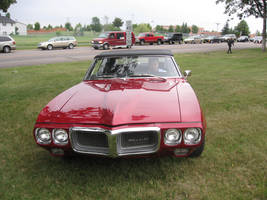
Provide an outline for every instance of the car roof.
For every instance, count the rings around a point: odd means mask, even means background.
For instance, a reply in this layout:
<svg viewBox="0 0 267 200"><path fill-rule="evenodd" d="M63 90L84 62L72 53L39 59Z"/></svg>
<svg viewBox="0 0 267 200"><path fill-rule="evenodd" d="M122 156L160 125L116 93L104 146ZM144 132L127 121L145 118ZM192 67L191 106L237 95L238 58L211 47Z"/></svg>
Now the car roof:
<svg viewBox="0 0 267 200"><path fill-rule="evenodd" d="M145 55L164 55L173 56L172 52L169 50L114 50L116 51L103 52L100 54L95 56L95 58L107 57L122 56L128 56Z"/></svg>

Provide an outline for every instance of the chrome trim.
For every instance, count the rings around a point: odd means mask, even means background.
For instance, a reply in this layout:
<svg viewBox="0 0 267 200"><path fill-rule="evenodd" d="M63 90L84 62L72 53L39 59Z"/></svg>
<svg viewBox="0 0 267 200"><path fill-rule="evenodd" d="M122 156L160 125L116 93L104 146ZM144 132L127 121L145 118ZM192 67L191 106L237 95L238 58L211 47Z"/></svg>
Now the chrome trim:
<svg viewBox="0 0 267 200"><path fill-rule="evenodd" d="M109 149L104 147L94 147L90 149L90 147L85 147L79 146L80 148L78 149L76 145L77 145L74 141L73 132L78 131L87 132L102 133L106 135L107 135L108 131L108 130L100 128L95 128L77 127L73 127L69 129L70 136L70 140L71 146L74 151L78 153L86 154L103 155L109 155Z"/></svg>
<svg viewBox="0 0 267 200"><path fill-rule="evenodd" d="M129 128L116 130L111 134L118 134L117 141L117 152L118 156L133 155L148 154L157 152L160 146L161 136L159 127L141 127L137 128ZM119 134L124 132L125 134L129 133L140 132L145 132L147 131L156 132L157 136L157 144L150 145L146 145L138 147L129 147L123 148L121 144L121 140L122 136L123 135ZM146 150L147 149L149 150Z"/></svg>
<svg viewBox="0 0 267 200"><path fill-rule="evenodd" d="M71 146L74 151L78 153L88 154L99 155L103 155L113 157L124 156L129 155L133 155L148 154L157 152L160 147L161 135L160 128L158 127L144 127L130 128L126 128L114 130L109 130L101 128L97 128L77 127L73 127L69 129L69 133ZM90 151L90 147L89 149L88 151L75 148L75 145L73 139L74 139L72 134L76 131L89 132L97 132L102 133L106 135L108 139L108 152L104 152ZM121 134L124 133L143 132L146 131L156 132L157 138L157 144L151 145L152 147L155 146L155 147L151 149L151 147L149 150L149 146L140 147L136 147L122 148L121 145ZM100 148L98 149L102 150L105 148ZM136 151L132 150L136 149Z"/></svg>

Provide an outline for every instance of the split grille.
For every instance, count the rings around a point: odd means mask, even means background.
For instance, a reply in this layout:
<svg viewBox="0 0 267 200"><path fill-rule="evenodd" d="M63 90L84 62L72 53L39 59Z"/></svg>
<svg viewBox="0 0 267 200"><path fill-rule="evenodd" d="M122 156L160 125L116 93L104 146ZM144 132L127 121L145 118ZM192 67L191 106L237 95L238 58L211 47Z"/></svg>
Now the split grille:
<svg viewBox="0 0 267 200"><path fill-rule="evenodd" d="M156 127L132 128L122 129L111 131L105 129L97 128L88 128L74 127L70 129L71 143L73 150L80 153L91 154L103 155L115 157L117 156L130 155L144 154L153 153L157 151L159 147L160 143L160 128Z"/></svg>

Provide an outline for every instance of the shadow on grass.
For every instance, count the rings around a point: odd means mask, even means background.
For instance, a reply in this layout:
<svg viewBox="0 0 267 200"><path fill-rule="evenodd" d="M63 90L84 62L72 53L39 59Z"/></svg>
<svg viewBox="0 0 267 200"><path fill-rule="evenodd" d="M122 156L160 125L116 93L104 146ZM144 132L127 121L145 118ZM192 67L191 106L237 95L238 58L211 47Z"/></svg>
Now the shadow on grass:
<svg viewBox="0 0 267 200"><path fill-rule="evenodd" d="M43 152L39 154L34 153L34 159L33 157L29 163L25 157L25 162L30 164L26 168L25 172L29 178L37 179L35 180L38 181L44 177L51 183L55 183L60 182L60 184L68 184L72 182L75 182L76 187L87 185L96 185L93 187L101 187L103 180L105 185L112 185L129 183L144 183L148 181L167 181L170 172L177 170L181 164L188 163L193 164L191 159L170 157L137 158L119 158L113 159L109 158L97 157L79 156L67 158L55 157L50 156L47 152ZM180 178L183 178L184 173L181 168Z"/></svg>

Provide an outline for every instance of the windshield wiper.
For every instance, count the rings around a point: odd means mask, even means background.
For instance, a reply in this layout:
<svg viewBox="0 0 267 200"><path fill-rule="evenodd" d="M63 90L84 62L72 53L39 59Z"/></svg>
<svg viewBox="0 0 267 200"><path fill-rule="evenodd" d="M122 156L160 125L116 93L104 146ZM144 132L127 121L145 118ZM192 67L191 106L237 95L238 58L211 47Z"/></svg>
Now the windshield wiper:
<svg viewBox="0 0 267 200"><path fill-rule="evenodd" d="M127 76L132 77L153 77L161 79L165 81L166 81L166 78L158 76L151 74L132 74Z"/></svg>

